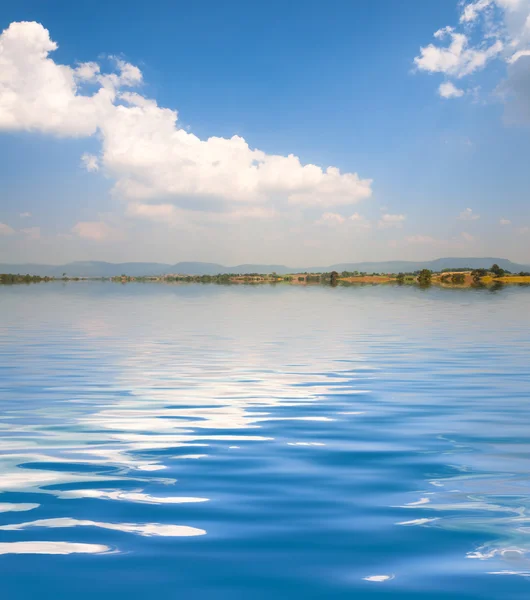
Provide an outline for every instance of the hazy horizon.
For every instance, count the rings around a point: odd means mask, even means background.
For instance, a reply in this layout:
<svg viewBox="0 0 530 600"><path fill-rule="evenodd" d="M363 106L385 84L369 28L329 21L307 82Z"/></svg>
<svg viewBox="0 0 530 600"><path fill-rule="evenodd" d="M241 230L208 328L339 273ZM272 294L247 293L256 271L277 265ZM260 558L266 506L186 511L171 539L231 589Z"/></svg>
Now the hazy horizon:
<svg viewBox="0 0 530 600"><path fill-rule="evenodd" d="M125 261L89 260L73 260L60 263L51 263L39 261L14 262L0 261L0 264L9 264L18 265L32 264L46 266L58 267L70 264L81 263L97 263L120 264L128 263L137 264L150 264L173 265L189 263L204 264L213 264L225 267L245 265L280 266L289 268L294 267L306 268L311 267L326 267L331 265L352 264L365 264L398 263L402 262L419 263L427 263L444 260L450 260L454 258L455 262L468 260L472 261L479 260L504 261L511 262L515 264L526 264L515 260L501 256L497 257L493 256L438 256L438 257L426 259L421 258L409 260L394 257L380 260L341 260L325 264L290 264L285 261L281 262L265 261L256 262L242 261L237 263L227 264L213 260L206 260L202 261L194 260L172 260L150 261L145 260Z"/></svg>

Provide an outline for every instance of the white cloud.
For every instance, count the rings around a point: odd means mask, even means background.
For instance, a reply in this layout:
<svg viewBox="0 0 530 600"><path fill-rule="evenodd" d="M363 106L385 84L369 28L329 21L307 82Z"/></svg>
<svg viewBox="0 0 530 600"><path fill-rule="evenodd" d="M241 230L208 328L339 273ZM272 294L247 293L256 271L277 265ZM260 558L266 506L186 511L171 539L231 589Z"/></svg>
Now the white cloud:
<svg viewBox="0 0 530 600"><path fill-rule="evenodd" d="M521 58L525 57L530 56L530 50L521 50L516 52L513 55L507 59L508 64L513 64Z"/></svg>
<svg viewBox="0 0 530 600"><path fill-rule="evenodd" d="M504 47L502 40L496 40L488 46L485 42L481 47L469 47L469 38L464 34L455 32L448 27L435 33L436 39L442 39L449 36L451 41L448 47L440 47L433 44L420 48L420 56L415 57L414 62L418 69L433 73L437 72L461 78L483 68L487 62L501 53Z"/></svg>
<svg viewBox="0 0 530 600"><path fill-rule="evenodd" d="M20 230L23 234L27 235L30 239L40 239L41 235L40 227L31 227L29 228L24 228Z"/></svg>
<svg viewBox="0 0 530 600"><path fill-rule="evenodd" d="M458 218L459 220L470 221L474 221L480 219L480 215L475 214L471 208L467 208L459 214Z"/></svg>
<svg viewBox="0 0 530 600"><path fill-rule="evenodd" d="M28 218L32 216L33 215L29 212L23 212L19 214L20 219L21 218Z"/></svg>
<svg viewBox="0 0 530 600"><path fill-rule="evenodd" d="M347 220L342 215L335 213L326 212L328 213L324 213L316 223L320 225L338 225L342 224Z"/></svg>
<svg viewBox="0 0 530 600"><path fill-rule="evenodd" d="M474 236L467 232L462 232L461 234L461 238L465 241L470 243L475 241L476 240L475 236Z"/></svg>
<svg viewBox="0 0 530 600"><path fill-rule="evenodd" d="M139 68L115 58L116 73L103 74L96 63L83 63L74 68L56 63L48 55L58 47L44 27L36 22L12 23L0 36L0 130L34 130L59 136L90 136L99 131L102 142L100 157L84 154L82 160L87 170L97 171L99 167L116 180L115 193L135 203L153 199L177 203L183 199L204 198L226 202L263 202L316 206L352 205L371 196L371 179L362 179L355 173L342 173L335 167L322 168L311 164L303 165L297 156L270 155L252 147L239 135L228 138L213 137L203 140L179 127L177 111L157 106L157 102L134 92L122 91L123 87L137 86L143 81ZM87 81L97 86L96 92L83 94Z"/></svg>
<svg viewBox="0 0 530 600"><path fill-rule="evenodd" d="M499 222L500 224L504 226L509 225L511 224L511 220L505 219L506 218L501 218Z"/></svg>
<svg viewBox="0 0 530 600"><path fill-rule="evenodd" d="M478 17L482 11L491 6L493 0L478 0L475 2L473 2L464 6L463 11L460 18L460 22L462 23L475 21Z"/></svg>
<svg viewBox="0 0 530 600"><path fill-rule="evenodd" d="M47 57L48 53L54 51L58 45L49 38L48 31L39 24L30 21L11 24L0 36L0 129L9 130L36 130L57 135L72 136L90 135L96 132L99 118L112 105L113 93L103 87L93 96L85 96L78 94L78 84L76 76L76 70L66 66L58 65Z"/></svg>
<svg viewBox="0 0 530 600"><path fill-rule="evenodd" d="M441 97L449 99L450 98L456 98L461 97L466 93L462 89L458 88L451 82L444 82L438 87L438 92Z"/></svg>
<svg viewBox="0 0 530 600"><path fill-rule="evenodd" d="M11 235L15 233L15 230L8 225L0 222L0 235Z"/></svg>
<svg viewBox="0 0 530 600"><path fill-rule="evenodd" d="M432 73L444 73L458 78L462 78L482 69L493 59L501 58L507 63L507 76L496 89L507 106L507 120L513 122L530 122L530 0L476 0L461 4L460 26L464 29L458 32L454 27L446 26L435 32L434 36L437 40L450 39L447 45L430 44L420 49L420 54L414 60L416 67L420 70ZM451 94L450 87L439 86L439 93L444 97L457 97ZM471 39L477 41L471 44ZM450 95L444 96L444 91Z"/></svg>
<svg viewBox="0 0 530 600"><path fill-rule="evenodd" d="M406 219L405 215L401 214L387 214L382 215L381 219L378 222L378 227L383 229L388 228L394 228L392 227L398 228L402 227L403 223Z"/></svg>
<svg viewBox="0 0 530 600"><path fill-rule="evenodd" d="M82 238L96 241L100 241L109 238L116 237L116 230L104 222L99 221L87 222L79 222L73 227L71 231L78 236Z"/></svg>
<svg viewBox="0 0 530 600"><path fill-rule="evenodd" d="M360 230L365 229L371 229L372 225L366 218L362 216L358 213L353 213L349 218L350 223L354 224L355 228Z"/></svg>
<svg viewBox="0 0 530 600"><path fill-rule="evenodd" d="M336 225L347 226L354 229L353 230L359 231L366 230L371 228L371 223L364 217L357 213L352 214L349 218L337 213L326 212L316 221L316 225L338 226Z"/></svg>
<svg viewBox="0 0 530 600"><path fill-rule="evenodd" d="M95 172L99 170L99 162L97 156L88 153L84 153L81 157L82 164L87 171L91 172Z"/></svg>

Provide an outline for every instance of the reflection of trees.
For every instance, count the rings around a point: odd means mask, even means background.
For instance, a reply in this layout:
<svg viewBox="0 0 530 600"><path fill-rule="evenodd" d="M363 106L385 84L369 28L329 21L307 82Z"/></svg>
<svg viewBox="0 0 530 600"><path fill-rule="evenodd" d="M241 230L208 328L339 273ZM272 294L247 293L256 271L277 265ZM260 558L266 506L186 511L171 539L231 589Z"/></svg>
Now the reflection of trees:
<svg viewBox="0 0 530 600"><path fill-rule="evenodd" d="M497 292L501 290L505 287L503 283L498 281L496 281L488 288L490 292Z"/></svg>

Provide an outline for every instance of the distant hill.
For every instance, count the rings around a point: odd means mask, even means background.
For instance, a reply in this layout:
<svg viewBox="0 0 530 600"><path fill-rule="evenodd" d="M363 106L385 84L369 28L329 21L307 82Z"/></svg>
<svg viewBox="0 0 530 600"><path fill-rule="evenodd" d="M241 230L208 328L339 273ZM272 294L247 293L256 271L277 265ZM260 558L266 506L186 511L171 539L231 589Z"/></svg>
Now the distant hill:
<svg viewBox="0 0 530 600"><path fill-rule="evenodd" d="M506 259L491 257L478 258L474 257L464 258L454 257L436 259L431 261L394 261L374 262L352 263L343 263L332 265L325 270L348 271L356 271L395 273L402 272L411 272L423 269L429 269L433 271L440 271L444 269L456 269L468 267L472 269L481 268L488 268L497 263L502 268L513 272L528 271L529 265L518 264Z"/></svg>
<svg viewBox="0 0 530 600"><path fill-rule="evenodd" d="M270 273L275 272L281 275L302 272L358 271L371 273L376 272L392 273L417 271L425 268L435 271L454 268L489 268L494 262L502 268L513 272L530 271L530 265L517 264L505 259L492 257L478 258L458 258L442 258L430 261L396 261L345 263L314 267L289 267L282 265L245 264L228 267L216 263L194 262L182 262L174 264L133 262L125 263L113 263L97 261L79 261L57 266L38 264L0 264L0 273L15 273L57 277L62 277L63 273L70 277L109 277L124 274L137 277L170 274L209 275L228 273Z"/></svg>

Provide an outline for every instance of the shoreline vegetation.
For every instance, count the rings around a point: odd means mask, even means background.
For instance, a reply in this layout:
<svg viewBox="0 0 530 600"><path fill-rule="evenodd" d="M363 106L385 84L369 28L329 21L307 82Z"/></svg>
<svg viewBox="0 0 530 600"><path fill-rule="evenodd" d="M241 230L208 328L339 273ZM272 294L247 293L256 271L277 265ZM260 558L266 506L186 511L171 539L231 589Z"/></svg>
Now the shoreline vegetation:
<svg viewBox="0 0 530 600"><path fill-rule="evenodd" d="M409 273L370 273L354 271L353 272L301 273L285 275L252 273L242 274L198 275L174 274L166 274L158 276L134 277L124 274L112 277L70 277L65 273L59 278L26 274L0 274L0 285L25 284L59 281L67 282L74 281L107 281L121 283L140 282L181 283L249 284L329 285L333 286L364 285L414 285L422 287L435 286L450 288L483 288L500 287L506 284L530 285L530 272L511 273L494 264L490 269L445 269L439 272L434 272L426 269Z"/></svg>

